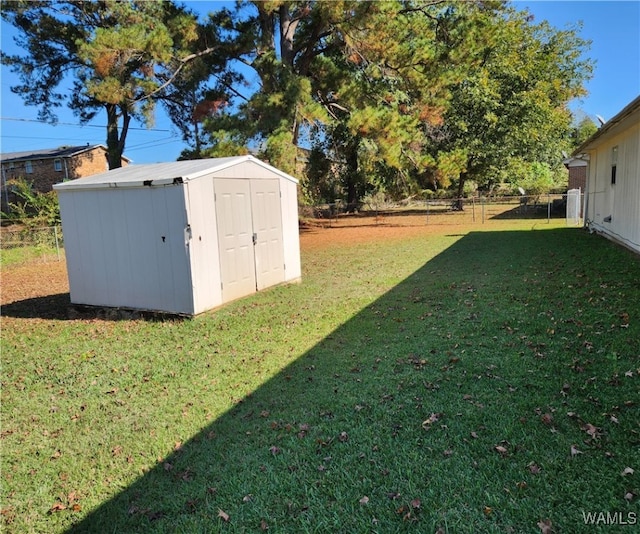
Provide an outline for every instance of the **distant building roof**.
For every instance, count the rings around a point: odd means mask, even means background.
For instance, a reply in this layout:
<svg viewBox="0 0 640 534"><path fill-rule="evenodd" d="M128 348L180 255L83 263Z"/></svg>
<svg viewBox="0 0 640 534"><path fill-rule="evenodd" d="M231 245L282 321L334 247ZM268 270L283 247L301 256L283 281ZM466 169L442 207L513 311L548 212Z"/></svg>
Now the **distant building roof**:
<svg viewBox="0 0 640 534"><path fill-rule="evenodd" d="M72 146L65 145L55 148L50 148L27 151L4 153L0 154L0 159L2 162L9 161L18 161L40 159L68 158L96 148L103 148L106 152L107 148L103 144L88 145ZM128 161L132 161L124 155L122 159Z"/></svg>

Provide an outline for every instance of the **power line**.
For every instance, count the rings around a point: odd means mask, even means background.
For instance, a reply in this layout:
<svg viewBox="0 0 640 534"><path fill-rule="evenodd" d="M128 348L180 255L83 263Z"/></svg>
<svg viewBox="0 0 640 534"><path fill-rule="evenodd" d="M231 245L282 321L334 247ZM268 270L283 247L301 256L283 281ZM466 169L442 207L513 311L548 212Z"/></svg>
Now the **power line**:
<svg viewBox="0 0 640 534"><path fill-rule="evenodd" d="M180 139L174 137L172 138L167 138L161 139L157 141L148 142L128 147L125 150L127 153L132 151L144 149L148 149L157 146L181 142Z"/></svg>
<svg viewBox="0 0 640 534"><path fill-rule="evenodd" d="M0 117L0 120L36 123L48 126L55 126L59 125L76 127L83 128L99 128L103 129L106 128L106 125L93 125L89 124L83 125L75 123L61 122L57 122L53 124L46 121L39 120L35 119L17 118L9 117ZM167 129L146 128L130 127L129 126L128 130L140 131L159 132L171 132L171 130Z"/></svg>

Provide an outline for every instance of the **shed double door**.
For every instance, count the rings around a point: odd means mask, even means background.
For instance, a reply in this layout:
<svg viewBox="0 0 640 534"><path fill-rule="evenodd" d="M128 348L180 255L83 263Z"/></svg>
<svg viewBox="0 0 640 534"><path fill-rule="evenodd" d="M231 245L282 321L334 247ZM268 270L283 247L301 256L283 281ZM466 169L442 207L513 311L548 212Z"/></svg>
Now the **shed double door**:
<svg viewBox="0 0 640 534"><path fill-rule="evenodd" d="M277 179L244 180L240 179L215 179L214 184L220 258L220 267L223 302L227 302L284 281L284 257L282 231L282 224L279 183Z"/></svg>

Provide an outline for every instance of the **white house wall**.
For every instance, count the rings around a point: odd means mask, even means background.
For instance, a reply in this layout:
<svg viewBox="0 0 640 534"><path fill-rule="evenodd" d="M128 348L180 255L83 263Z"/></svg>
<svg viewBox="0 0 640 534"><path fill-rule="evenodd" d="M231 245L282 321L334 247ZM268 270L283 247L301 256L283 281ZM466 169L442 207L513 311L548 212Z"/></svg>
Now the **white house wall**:
<svg viewBox="0 0 640 534"><path fill-rule="evenodd" d="M618 241L640 252L640 125L635 124L624 132L603 143L590 152L588 192L587 218L592 227ZM611 184L612 148L618 146L618 158L615 184ZM604 220L611 216L610 223Z"/></svg>

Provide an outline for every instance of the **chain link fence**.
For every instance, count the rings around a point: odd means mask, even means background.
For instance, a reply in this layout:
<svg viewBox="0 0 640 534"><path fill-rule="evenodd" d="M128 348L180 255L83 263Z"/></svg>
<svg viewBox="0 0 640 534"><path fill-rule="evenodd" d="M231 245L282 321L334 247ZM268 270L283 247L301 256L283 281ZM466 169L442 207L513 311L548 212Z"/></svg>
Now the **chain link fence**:
<svg viewBox="0 0 640 534"><path fill-rule="evenodd" d="M61 226L32 228L24 226L13 225L0 228L0 257L2 265L38 261L44 262L59 261L64 258L63 241Z"/></svg>
<svg viewBox="0 0 640 534"><path fill-rule="evenodd" d="M553 219L566 219L568 225L578 225L582 223L582 209L583 195L578 191L577 197L572 194L570 205L573 209L567 214L567 194L522 195L518 196L479 196L464 198L446 198L410 199L400 202L386 202L380 197L368 200L356 206L351 206L339 201L325 205L301 207L300 213L303 218L323 220L327 225L338 224L351 216L354 218L370 216L374 218L375 224L415 225L418 220L419 224L432 225L479 225L508 220L528 220L549 221Z"/></svg>
<svg viewBox="0 0 640 534"><path fill-rule="evenodd" d="M578 191L576 195L551 195L502 197L484 196L456 199L410 199L400 202L389 202L379 197L355 206L340 202L315 206L300 206L301 219L312 219L329 226L360 221L364 224L387 225L481 225L510 220L537 220L541 222L565 218L568 226L582 225L582 210L584 195ZM60 226L39 228L12 225L0 228L0 260L3 266L18 263L37 261L44 262L59 261L64 258L64 242ZM569 212L566 204L569 197Z"/></svg>

